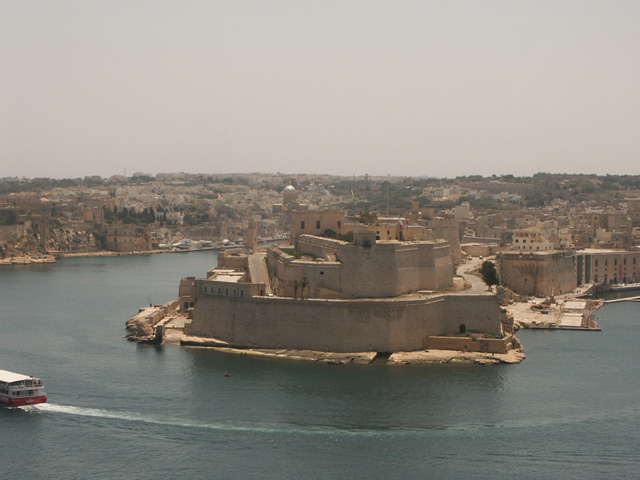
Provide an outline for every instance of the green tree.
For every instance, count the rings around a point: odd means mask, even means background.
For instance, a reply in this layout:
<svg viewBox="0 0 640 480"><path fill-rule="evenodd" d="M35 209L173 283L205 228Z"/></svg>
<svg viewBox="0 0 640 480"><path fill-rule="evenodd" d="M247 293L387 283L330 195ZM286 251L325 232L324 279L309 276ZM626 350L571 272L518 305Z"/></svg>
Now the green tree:
<svg viewBox="0 0 640 480"><path fill-rule="evenodd" d="M367 224L370 225L374 224L378 221L378 217L376 213L365 211L361 211L359 214L360 220L363 224Z"/></svg>
<svg viewBox="0 0 640 480"><path fill-rule="evenodd" d="M486 259L481 266L480 272L483 280L487 285L490 291L493 285L498 285L499 281L499 276L494 263Z"/></svg>

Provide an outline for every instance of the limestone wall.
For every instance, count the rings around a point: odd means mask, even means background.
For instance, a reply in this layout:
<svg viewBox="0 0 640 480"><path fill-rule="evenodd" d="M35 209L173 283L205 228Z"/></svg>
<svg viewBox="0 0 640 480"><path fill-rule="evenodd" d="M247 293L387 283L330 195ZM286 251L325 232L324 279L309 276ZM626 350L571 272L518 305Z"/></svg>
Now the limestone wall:
<svg viewBox="0 0 640 480"><path fill-rule="evenodd" d="M461 260L460 238L459 229L460 224L458 220L437 217L426 221L427 228L431 229L433 233L433 238L442 239L446 240L450 246L450 253L452 260L455 264L460 264Z"/></svg>
<svg viewBox="0 0 640 480"><path fill-rule="evenodd" d="M324 350L339 352L368 351L410 351L423 349L423 342L427 336L457 333L463 323L467 332L501 334L500 311L494 298L489 296L451 295L408 300L323 300L315 299L301 300L273 297L247 298L220 296L199 296L189 334L215 338L237 345L248 345L269 348L282 348Z"/></svg>
<svg viewBox="0 0 640 480"><path fill-rule="evenodd" d="M334 255L340 263L336 265L332 263L330 271L324 268L325 262L316 262L308 267L306 275L312 282L311 294L314 295L315 288L320 287L332 289L354 298L372 298L393 297L418 290L434 290L451 285L453 276L453 266L451 261L449 245L445 242L378 242L367 247L314 236L300 235L298 243L301 250L309 251L321 256ZM288 279L290 275L286 270L297 268L298 261L286 261L280 256L282 266L276 267L278 274ZM312 275L320 276L312 280Z"/></svg>
<svg viewBox="0 0 640 480"><path fill-rule="evenodd" d="M305 275L309 280L309 285L303 295L310 297L334 297L340 295L332 295L327 290L340 293L342 288L341 279L341 264L337 262L321 262L298 260L278 249L268 249L267 254L267 263L272 279L278 279L277 294L283 296L289 296L293 297L294 293L291 281L299 280Z"/></svg>
<svg viewBox="0 0 640 480"><path fill-rule="evenodd" d="M248 269L248 262L247 255L235 251L231 251L221 250L218 255L218 267L221 268L245 270Z"/></svg>
<svg viewBox="0 0 640 480"><path fill-rule="evenodd" d="M472 336L457 337L431 336L425 338L424 347L428 349L453 350L476 352L498 353L503 354L508 352L514 336L509 336L503 339L484 338Z"/></svg>
<svg viewBox="0 0 640 480"><path fill-rule="evenodd" d="M577 286L577 277L574 263L575 255L571 252L519 253L507 252L499 254L501 282L520 295L532 295L541 297L561 294L573 291Z"/></svg>
<svg viewBox="0 0 640 480"><path fill-rule="evenodd" d="M298 237L305 234L312 235L323 235L328 228L339 234L345 233L345 219L343 211L295 211L291 213L290 240L292 245L296 245Z"/></svg>
<svg viewBox="0 0 640 480"><path fill-rule="evenodd" d="M195 288L197 292L197 299L208 297L232 297L249 298L253 296L261 296L265 294L265 285L261 284L250 283L232 282L200 279L195 280Z"/></svg>

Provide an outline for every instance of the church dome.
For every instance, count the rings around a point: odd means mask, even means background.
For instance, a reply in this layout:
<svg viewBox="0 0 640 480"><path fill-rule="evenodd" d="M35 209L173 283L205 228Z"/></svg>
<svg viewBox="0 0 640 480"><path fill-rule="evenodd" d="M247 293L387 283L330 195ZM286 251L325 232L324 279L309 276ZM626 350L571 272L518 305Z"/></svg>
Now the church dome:
<svg viewBox="0 0 640 480"><path fill-rule="evenodd" d="M296 201L297 193L296 189L291 185L289 185L284 188L283 193L283 204L286 205L294 203Z"/></svg>

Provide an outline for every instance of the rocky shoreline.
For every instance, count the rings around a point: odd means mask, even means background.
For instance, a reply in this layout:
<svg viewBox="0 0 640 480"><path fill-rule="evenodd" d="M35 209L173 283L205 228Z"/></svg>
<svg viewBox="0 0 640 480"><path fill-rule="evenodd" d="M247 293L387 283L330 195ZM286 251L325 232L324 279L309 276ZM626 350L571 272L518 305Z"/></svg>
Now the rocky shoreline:
<svg viewBox="0 0 640 480"><path fill-rule="evenodd" d="M415 365L438 364L476 364L480 365L501 364L515 364L520 363L526 358L521 348L512 350L505 354L497 354L478 352L468 352L453 350L441 350L433 349L409 352L396 352L387 357L379 356L378 352L351 352L347 353L304 350L284 349L236 348L224 342L209 338L184 336L179 345L200 348L210 348L224 353L293 360L312 361L331 364L369 364L378 359L386 359L386 365Z"/></svg>
<svg viewBox="0 0 640 480"><path fill-rule="evenodd" d="M27 256L29 255L0 258L0 265L32 265L50 263L56 263L56 258L98 257L107 257L156 254L165 253L177 253L169 250L153 250L145 251L123 252L116 252L103 250L101 251L85 252L63 253L55 256L53 255Z"/></svg>
<svg viewBox="0 0 640 480"><path fill-rule="evenodd" d="M33 265L48 264L55 263L55 258L50 255L37 256L39 257L24 256L8 257L0 259L0 265Z"/></svg>

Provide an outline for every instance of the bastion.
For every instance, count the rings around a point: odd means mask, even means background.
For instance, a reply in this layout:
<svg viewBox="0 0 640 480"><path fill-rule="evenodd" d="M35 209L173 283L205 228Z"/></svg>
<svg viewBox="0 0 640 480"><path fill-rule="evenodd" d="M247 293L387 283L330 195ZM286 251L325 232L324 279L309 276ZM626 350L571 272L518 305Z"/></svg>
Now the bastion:
<svg viewBox="0 0 640 480"><path fill-rule="evenodd" d="M403 352L422 351L443 345L447 348L489 353L503 353L517 345L506 312L501 310L493 295L452 292L453 270L449 243L443 240L425 241L379 241L369 232L356 233L353 242L303 234L299 235L295 244L288 247L269 247L266 251L239 253L221 251L217 266L201 279L187 278L181 284L181 303L192 314L192 321L185 331L186 335L213 340L227 346L248 349L289 349L322 352ZM483 338L503 341L476 341ZM445 337L457 337L462 340L449 340Z"/></svg>

